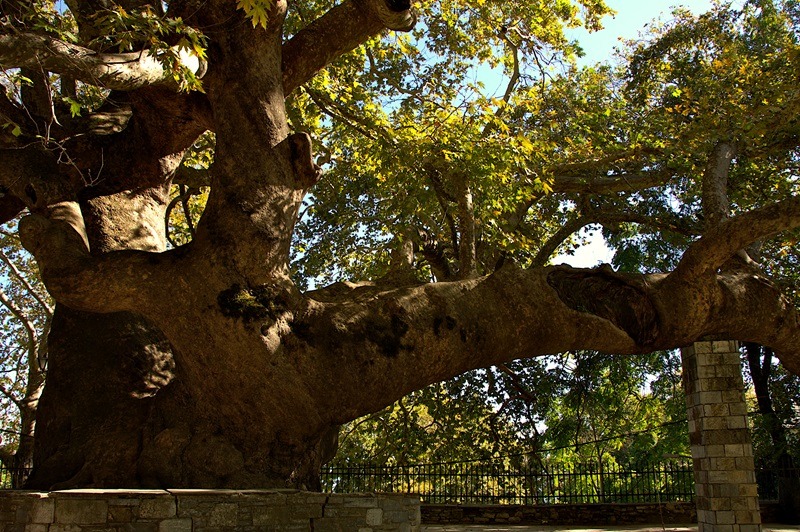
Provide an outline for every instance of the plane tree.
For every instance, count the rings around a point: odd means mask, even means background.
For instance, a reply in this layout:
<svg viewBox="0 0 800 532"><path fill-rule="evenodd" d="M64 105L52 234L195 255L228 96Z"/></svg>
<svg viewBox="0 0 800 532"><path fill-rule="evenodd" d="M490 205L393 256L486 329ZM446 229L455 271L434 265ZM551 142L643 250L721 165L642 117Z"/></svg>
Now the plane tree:
<svg viewBox="0 0 800 532"><path fill-rule="evenodd" d="M69 0L66 11L49 2L4 2L1 6L0 57L10 88L2 99L2 212L7 220L28 209L18 226L21 241L36 259L43 281L57 303L48 337L48 377L38 410L32 487L121 486L221 487L316 486L318 466L331 455L340 424L390 404L411 391L472 369L526 357L583 349L630 355L685 345L702 338L725 337L768 345L789 371L800 372L797 313L776 285L739 255L747 245L800 225L800 207L789 171L770 174L785 185L769 201L722 214L714 173L691 168L680 173L661 161L670 136L637 138L612 123L620 101L611 97L598 114L592 101L606 97L602 84L577 107L546 99L549 61L575 53L563 34L563 25L595 25L607 9L601 2L469 3L444 1L414 5L398 0L348 0L334 6L322 2L173 0L169 2ZM543 266L552 250L586 221L571 204L599 216L613 211L597 199L671 184L677 180L703 185L704 230L690 236L673 271L643 274ZM369 247L394 247L384 260L363 260L364 253L340 262L357 277L320 287L294 281L290 264L293 240L300 262L321 247L332 214L347 222L354 243L376 234ZM167 247L164 225L171 183L209 185L208 200L187 244ZM475 61L506 74L502 89L493 97L472 78ZM757 121L779 116L788 140L797 100L789 96ZM518 243L537 230L553 232L535 256ZM192 148L210 139L213 132L213 165ZM657 131L659 114L646 111L628 124L647 119L649 133ZM569 82L561 82L561 92L579 96ZM725 159L712 149L708 161ZM330 167L330 181L317 163Z"/></svg>

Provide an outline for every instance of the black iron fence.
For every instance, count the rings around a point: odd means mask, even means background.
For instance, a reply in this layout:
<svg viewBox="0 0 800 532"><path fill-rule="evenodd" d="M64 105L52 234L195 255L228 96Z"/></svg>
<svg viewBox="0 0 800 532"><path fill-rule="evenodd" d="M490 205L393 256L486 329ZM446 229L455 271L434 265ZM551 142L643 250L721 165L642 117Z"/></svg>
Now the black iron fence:
<svg viewBox="0 0 800 532"><path fill-rule="evenodd" d="M695 488L691 461L686 460L643 466L628 467L615 464L582 464L573 466L533 465L515 466L510 464L474 462L392 466L359 465L351 467L333 466L322 471L322 490L338 493L379 491L386 492L418 493L426 504L521 504L525 505L548 504L636 503L693 502ZM756 472L761 500L778 500L782 477L800 475L798 469L777 471L761 469Z"/></svg>
<svg viewBox="0 0 800 532"><path fill-rule="evenodd" d="M694 496L694 482L691 462L683 461L636 467L624 467L614 464L583 464L572 466L548 466L534 465L514 466L510 464L473 462L394 466L382 466L330 467L322 472L322 490L342 493L370 491L419 493L425 503L519 504L532 505L537 504L671 502L692 501Z"/></svg>
<svg viewBox="0 0 800 532"><path fill-rule="evenodd" d="M7 468L0 465L0 489L18 489L23 486L31 471L29 468Z"/></svg>
<svg viewBox="0 0 800 532"><path fill-rule="evenodd" d="M337 493L377 492L414 493L419 494L423 502L434 504L521 504L525 505L548 504L635 503L691 502L694 498L694 482L692 464L687 460L652 465L629 467L612 464L582 464L571 466L514 465L509 463L483 462L462 462L391 466L361 465L347 467L335 466L324 468L321 474L322 490ZM761 500L779 500L781 488L796 489L796 482L788 483L786 479L800 479L800 468L778 470L758 468L755 473ZM29 473L30 469L9 469L0 467L0 489L14 489L22 486Z"/></svg>

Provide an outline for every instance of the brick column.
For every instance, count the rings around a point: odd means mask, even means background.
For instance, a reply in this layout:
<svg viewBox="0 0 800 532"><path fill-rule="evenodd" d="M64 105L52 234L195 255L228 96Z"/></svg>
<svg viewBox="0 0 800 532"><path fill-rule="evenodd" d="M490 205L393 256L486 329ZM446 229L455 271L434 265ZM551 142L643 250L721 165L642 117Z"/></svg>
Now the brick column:
<svg viewBox="0 0 800 532"><path fill-rule="evenodd" d="M695 481L698 522L698 532L761 532L761 526L751 441L746 421L747 408L744 399L738 342L733 341L698 342L682 349L683 379L686 396L689 429Z"/></svg>

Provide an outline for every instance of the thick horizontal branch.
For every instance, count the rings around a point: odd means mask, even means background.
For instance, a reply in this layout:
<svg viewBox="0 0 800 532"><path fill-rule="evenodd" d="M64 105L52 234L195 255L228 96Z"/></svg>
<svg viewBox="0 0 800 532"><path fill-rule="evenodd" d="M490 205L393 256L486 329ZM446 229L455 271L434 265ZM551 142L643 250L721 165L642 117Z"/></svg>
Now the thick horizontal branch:
<svg viewBox="0 0 800 532"><path fill-rule="evenodd" d="M26 32L0 34L0 64L5 68L29 68L59 73L87 83L101 86L108 89L128 91L151 85L165 85L177 87L172 72L165 69L161 62L147 51L124 53L99 53L87 48L47 36ZM197 71L200 65L195 57L192 65L191 56L184 51L180 53L182 59L186 59L185 65Z"/></svg>
<svg viewBox="0 0 800 532"><path fill-rule="evenodd" d="M665 171L654 171L635 174L616 174L600 176L595 175L583 176L577 175L557 174L550 178L549 185L553 192L567 194L606 194L635 191L664 185L670 180L671 174ZM531 207L543 197L544 193L539 192L519 202L511 215L506 219L505 224L507 230L515 230L520 224ZM528 174L527 178L532 182L535 176Z"/></svg>
<svg viewBox="0 0 800 532"><path fill-rule="evenodd" d="M775 348L789 370L800 373L800 330L795 311L769 281L746 272L718 274L711 285L686 286L687 297L676 297L666 275L620 274L606 267L590 270L564 266L523 270L512 266L480 279L423 285L391 290L375 286L342 283L307 295L312 299L306 311L296 311L292 327L297 341L311 349L320 348L319 360L330 360L317 377L340 385L342 408L368 413L381 402L471 369L500 364L509 360L583 349L622 354L646 353L661 349L676 348L708 336L757 342ZM751 310L761 302L760 311Z"/></svg>
<svg viewBox="0 0 800 532"><path fill-rule="evenodd" d="M346 0L329 11L296 34L283 45L283 76L284 94L289 94L310 79L321 69L338 57L354 49L374 35L386 29L401 31L408 31L413 27L415 20L409 0Z"/></svg>
<svg viewBox="0 0 800 532"><path fill-rule="evenodd" d="M575 193L598 194L634 191L664 185L670 178L672 174L664 171L655 171L631 174L624 173L601 176L557 175L552 178L551 188L558 193Z"/></svg>

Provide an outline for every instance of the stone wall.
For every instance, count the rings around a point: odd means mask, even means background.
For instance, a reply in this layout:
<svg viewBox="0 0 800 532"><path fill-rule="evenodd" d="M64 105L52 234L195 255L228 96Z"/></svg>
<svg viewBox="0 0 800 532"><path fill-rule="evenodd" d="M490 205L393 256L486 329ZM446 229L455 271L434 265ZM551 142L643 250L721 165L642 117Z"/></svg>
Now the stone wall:
<svg viewBox="0 0 800 532"><path fill-rule="evenodd" d="M50 492L32 492L10 491L0 492L0 531L5 532L222 532L280 531L285 532L414 532L420 529L420 505L418 496L387 494L326 494L284 490L229 491L225 490L143 490L133 491L111 490L69 490Z"/></svg>
<svg viewBox="0 0 800 532"><path fill-rule="evenodd" d="M528 506L500 505L474 506L422 504L422 522L426 524L507 524L569 526L592 526L656 524L663 523L671 525L697 523L696 507L694 503L668 503L557 505ZM761 501L761 514L765 523L780 523L778 503Z"/></svg>
<svg viewBox="0 0 800 532"><path fill-rule="evenodd" d="M481 506L455 505L430 505L426 504L422 506L422 521L427 524L503 524L581 526L596 525L625 525L663 523L682 524L696 522L696 508L694 503L637 504L567 504L532 506L510 505Z"/></svg>

